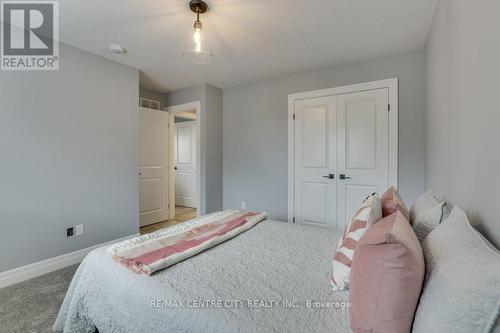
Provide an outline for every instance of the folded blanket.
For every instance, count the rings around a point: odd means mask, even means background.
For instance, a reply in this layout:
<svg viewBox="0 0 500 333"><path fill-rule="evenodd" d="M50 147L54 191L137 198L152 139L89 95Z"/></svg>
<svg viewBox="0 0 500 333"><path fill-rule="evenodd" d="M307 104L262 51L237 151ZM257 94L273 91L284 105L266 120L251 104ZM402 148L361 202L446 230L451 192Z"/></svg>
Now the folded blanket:
<svg viewBox="0 0 500 333"><path fill-rule="evenodd" d="M263 220L267 218L267 213L242 212L233 210L219 212L207 215L203 217L185 222L153 233L140 236L110 246L107 251L113 255L113 259L131 269L135 272L150 275L156 271L161 270L219 244L251 228Z"/></svg>

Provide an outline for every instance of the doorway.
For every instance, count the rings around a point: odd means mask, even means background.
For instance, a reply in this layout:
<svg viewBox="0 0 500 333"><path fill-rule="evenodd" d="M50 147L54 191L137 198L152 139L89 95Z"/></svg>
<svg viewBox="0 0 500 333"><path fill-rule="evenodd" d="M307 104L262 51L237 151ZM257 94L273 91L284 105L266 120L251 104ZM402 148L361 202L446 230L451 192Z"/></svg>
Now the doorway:
<svg viewBox="0 0 500 333"><path fill-rule="evenodd" d="M197 172L197 142L196 109L187 111L174 113L174 125L173 132L174 140L174 168L175 220L187 220L197 216L197 185L196 178Z"/></svg>
<svg viewBox="0 0 500 333"><path fill-rule="evenodd" d="M139 108L140 128L139 167L139 190L140 228L141 234L153 232L194 218L200 215L200 128L200 102L194 102L185 104L168 107L163 111L144 108Z"/></svg>
<svg viewBox="0 0 500 333"><path fill-rule="evenodd" d="M391 79L290 95L289 102L289 222L306 223L336 228L342 230L364 198L374 192L382 193L390 186L397 186L397 135L397 118L398 114L397 95L397 79Z"/></svg>

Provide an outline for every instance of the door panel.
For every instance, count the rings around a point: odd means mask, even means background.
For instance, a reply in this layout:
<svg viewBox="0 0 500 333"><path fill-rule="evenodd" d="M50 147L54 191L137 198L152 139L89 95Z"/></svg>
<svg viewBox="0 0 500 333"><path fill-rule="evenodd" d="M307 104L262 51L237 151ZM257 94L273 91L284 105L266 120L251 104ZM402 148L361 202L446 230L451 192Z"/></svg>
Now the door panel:
<svg viewBox="0 0 500 333"><path fill-rule="evenodd" d="M169 114L166 112L148 109L144 108L140 108L139 113L140 131L139 144L139 193L140 225L143 226L167 220L169 215L168 198L168 144Z"/></svg>
<svg viewBox="0 0 500 333"><path fill-rule="evenodd" d="M376 168L376 145L377 141L376 108L374 101L370 100L358 101L350 102L346 109L346 137L347 169L372 169Z"/></svg>
<svg viewBox="0 0 500 333"><path fill-rule="evenodd" d="M328 175L334 172L336 160L335 154L336 140L335 134L336 130L335 121L335 97L326 97L297 101L295 105L295 166L295 218L298 223L311 223L330 226L335 226L336 200L335 179L329 179Z"/></svg>
<svg viewBox="0 0 500 333"><path fill-rule="evenodd" d="M175 127L174 145L175 171L176 204L187 207L196 208L196 126L196 122L191 121L189 122L177 123Z"/></svg>
<svg viewBox="0 0 500 333"><path fill-rule="evenodd" d="M142 179L139 186L141 205L141 212L148 212L161 210L162 206L162 178L151 178L149 179Z"/></svg>
<svg viewBox="0 0 500 333"><path fill-rule="evenodd" d="M388 88L337 95L337 139L338 149L337 162L339 175L345 175L346 179L338 181L337 192L338 203L337 216L337 226L340 230L348 223L356 209L365 198L374 192L383 192L389 185L389 116L387 107L388 103Z"/></svg>
<svg viewBox="0 0 500 333"><path fill-rule="evenodd" d="M193 159L192 142L192 134L193 126L180 126L176 125L177 137L177 155L176 164L192 164L193 162L192 157Z"/></svg>
<svg viewBox="0 0 500 333"><path fill-rule="evenodd" d="M185 173L181 171L177 171L176 176L176 201L179 205L184 206L186 205L186 200L192 199L194 194L193 191L193 180L192 173Z"/></svg>
<svg viewBox="0 0 500 333"><path fill-rule="evenodd" d="M302 222L309 223L315 223L327 225L328 196L328 190L329 184L321 183L312 183L302 182Z"/></svg>
<svg viewBox="0 0 500 333"><path fill-rule="evenodd" d="M321 106L313 107L309 108L305 114L302 114L302 166L306 168L328 168L328 157L329 153L328 148L328 137L329 133L328 118L328 108L323 105Z"/></svg>

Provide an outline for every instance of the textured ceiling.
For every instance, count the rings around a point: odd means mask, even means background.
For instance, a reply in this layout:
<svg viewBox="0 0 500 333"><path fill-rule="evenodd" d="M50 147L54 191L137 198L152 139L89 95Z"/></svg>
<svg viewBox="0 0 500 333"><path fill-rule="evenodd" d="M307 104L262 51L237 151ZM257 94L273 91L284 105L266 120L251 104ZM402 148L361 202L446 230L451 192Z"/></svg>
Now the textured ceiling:
<svg viewBox="0 0 500 333"><path fill-rule="evenodd" d="M163 92L207 82L222 88L226 88L326 66L365 60L423 48L428 34L437 0L208 0L210 11L201 17L204 27L205 37L214 55L214 59L209 65L193 65L185 62L182 56L183 50L191 47L193 22L196 16L187 7L189 0L60 0L60 38L63 42L136 68L141 71L141 86ZM122 56L109 53L108 46L116 42L129 51Z"/></svg>

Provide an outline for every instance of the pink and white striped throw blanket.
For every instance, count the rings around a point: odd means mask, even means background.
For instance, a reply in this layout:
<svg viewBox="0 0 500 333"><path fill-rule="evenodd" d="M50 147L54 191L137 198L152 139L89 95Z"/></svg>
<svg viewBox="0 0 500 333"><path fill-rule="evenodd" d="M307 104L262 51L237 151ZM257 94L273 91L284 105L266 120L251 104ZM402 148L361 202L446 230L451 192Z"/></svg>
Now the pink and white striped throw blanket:
<svg viewBox="0 0 500 333"><path fill-rule="evenodd" d="M242 212L233 210L214 213L167 228L153 233L140 236L110 246L107 251L113 255L113 259L129 268L135 272L150 275L159 270L166 268L236 236L248 230L260 222L267 218L267 213Z"/></svg>

